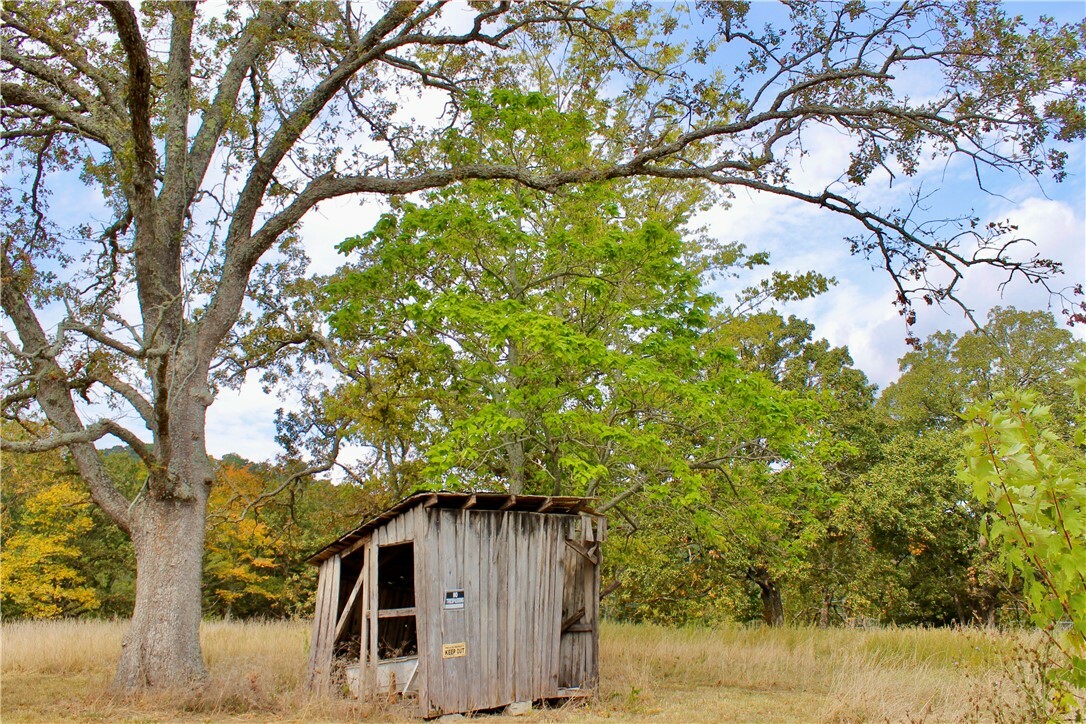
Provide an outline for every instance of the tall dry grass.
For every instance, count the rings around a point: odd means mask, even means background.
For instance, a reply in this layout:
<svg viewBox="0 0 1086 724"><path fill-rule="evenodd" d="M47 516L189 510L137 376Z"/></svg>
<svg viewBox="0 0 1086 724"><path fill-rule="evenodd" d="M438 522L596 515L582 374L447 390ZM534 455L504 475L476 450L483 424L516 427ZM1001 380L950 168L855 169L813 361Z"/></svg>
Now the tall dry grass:
<svg viewBox="0 0 1086 724"><path fill-rule="evenodd" d="M1010 648L1009 640L996 635L943 629L892 628L871 630L798 628L776 629L729 627L714 629L673 629L613 624L606 629L602 644L603 686L606 697L642 699L645 714L668 714L677 709L687 721L749 720L754 721L962 721L976 711L979 685L1001 675L1001 663Z"/></svg>
<svg viewBox="0 0 1086 724"><path fill-rule="evenodd" d="M957 721L978 717L979 701L1005 673L1000 665L1013 643L1009 637L965 631L918 629L843 630L742 628L680 629L613 623L604 626L601 639L601 696L585 708L562 708L534 712L531 718L547 721L598 720L690 722L729 721ZM195 720L319 721L406 720L407 713L398 708L374 708L354 702L313 698L302 687L309 626L299 622L206 622L200 631L211 679L203 689L122 698L107 691L119 653L124 622L6 622L0 629L0 717L5 721L109 720L162 721Z"/></svg>
<svg viewBox="0 0 1086 724"><path fill-rule="evenodd" d="M0 718L4 721L110 720L157 721L249 719L311 721L355 721L379 713L382 719L404 718L393 708L377 712L371 707L354 701L313 697L303 686L309 632L307 623L288 621L256 622L205 621L201 627L201 640L210 678L206 686L196 689L123 696L108 691L112 674L118 660L126 621L56 621L4 623L0 629Z"/></svg>

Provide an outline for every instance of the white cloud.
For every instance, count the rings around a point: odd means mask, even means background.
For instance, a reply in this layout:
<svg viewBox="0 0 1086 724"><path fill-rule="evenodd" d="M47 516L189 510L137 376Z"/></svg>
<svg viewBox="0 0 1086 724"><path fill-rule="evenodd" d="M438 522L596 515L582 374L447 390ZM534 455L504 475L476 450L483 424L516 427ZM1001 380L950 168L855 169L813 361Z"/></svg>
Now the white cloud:
<svg viewBox="0 0 1086 724"><path fill-rule="evenodd" d="M301 233L306 253L311 260L310 271L315 274L329 274L348 260L334 248L345 239L368 232L388 207L384 199L343 197L325 201L307 215L302 224Z"/></svg>
<svg viewBox="0 0 1086 724"><path fill-rule="evenodd" d="M905 324L892 304L892 284L883 271L872 269L871 262L850 255L844 238L858 229L849 219L796 200L739 189L730 207L713 209L699 219L717 239L744 241L750 250L770 251L772 268L799 271L814 270L837 278L839 284L820 298L784 305L781 312L804 317L816 325L816 335L849 349L858 367L882 388L898 376L897 360L907 351ZM1046 198L1036 181L1029 180L1001 189L1001 195L987 195L976 188L975 180L962 177L961 163L930 162L912 182L923 181L930 187L941 187L924 212L930 217L952 217L975 211L984 223L1009 219L1018 226L1018 235L1032 240L1036 246L1021 245L1015 254L1020 258L1036 255L1063 263L1065 274L1052 281L1056 290L1086 281L1086 199L1082 199L1082 176L1049 191L1061 191L1066 198ZM1030 309L1050 309L1060 319L1061 311L1042 286L1017 279L1000 291L999 287L1007 275L989 267L970 269L958 287L959 296L975 311L977 320L983 322L989 309L998 305ZM805 187L829 181L840 166L842 149L813 150L796 169L795 181ZM967 331L972 325L961 310L950 306L920 308L915 333L922 338L938 330ZM893 191L876 182L859 191L868 205L892 206L894 197L905 193L906 184L898 183ZM1084 165L1077 148L1068 168ZM1075 327L1075 335L1086 339L1086 329ZM818 139L828 144L832 141L832 132Z"/></svg>
<svg viewBox="0 0 1086 724"><path fill-rule="evenodd" d="M209 454L219 458L231 452L249 460L260 461L273 459L280 450L275 442L275 413L277 409L284 408L289 410L296 401L287 393L280 391L271 395L264 393L256 377L249 377L238 390L222 389L207 414L206 445ZM279 398L284 395L289 398L285 400Z"/></svg>

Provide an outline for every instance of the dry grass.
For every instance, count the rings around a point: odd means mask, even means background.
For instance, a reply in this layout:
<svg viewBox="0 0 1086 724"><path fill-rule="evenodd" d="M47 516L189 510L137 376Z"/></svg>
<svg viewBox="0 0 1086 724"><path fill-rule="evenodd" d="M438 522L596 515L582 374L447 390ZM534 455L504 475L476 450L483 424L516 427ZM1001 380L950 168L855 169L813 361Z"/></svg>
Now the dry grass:
<svg viewBox="0 0 1086 724"><path fill-rule="evenodd" d="M602 631L601 696L587 707L540 710L525 718L543 721L600 720L686 722L751 721L959 721L974 714L977 694L999 676L1000 662L1010 645L1009 639L958 631L911 629L850 630L725 628L709 630L609 624ZM132 721L309 721L406 720L405 712L392 708L375 709L356 703L315 699L302 692L308 626L301 622L206 623L201 631L211 680L204 690L119 698L106 692L119 653L123 622L68 622L3 624L0 714L4 722L73 720ZM488 722L504 721L505 717L487 717Z"/></svg>

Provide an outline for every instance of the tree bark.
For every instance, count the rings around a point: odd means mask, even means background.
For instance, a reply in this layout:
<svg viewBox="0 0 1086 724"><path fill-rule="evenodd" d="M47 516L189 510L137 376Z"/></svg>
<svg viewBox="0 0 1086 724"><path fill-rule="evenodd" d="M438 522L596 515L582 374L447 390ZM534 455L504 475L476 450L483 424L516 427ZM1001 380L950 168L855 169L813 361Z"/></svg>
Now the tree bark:
<svg viewBox="0 0 1086 724"><path fill-rule="evenodd" d="M763 611L763 618L766 624L772 627L784 626L785 620L782 597L780 590L769 572L761 567L748 572L747 577L759 587Z"/></svg>
<svg viewBox="0 0 1086 724"><path fill-rule="evenodd" d="M832 601L832 595L824 592L821 604L818 624L820 628L828 628L830 621L830 609Z"/></svg>
<svg viewBox="0 0 1086 724"><path fill-rule="evenodd" d="M130 625L124 636L121 655L113 685L116 690L129 691L145 688L175 687L203 682L207 675L201 655L199 635L201 616L201 576L207 492L192 500L141 498L134 505L140 508L132 534L137 566L135 607ZM194 489L207 491L205 485L194 485Z"/></svg>
<svg viewBox="0 0 1086 724"><path fill-rule="evenodd" d="M129 691L145 688L173 688L202 683L208 676L202 659L199 635L202 607L201 584L207 501L214 472L205 450L205 398L199 386L194 385L176 395L170 417L173 432L165 466L152 470L148 483L132 504L132 538L137 567L135 604L132 620L123 640L121 656L114 682L114 689Z"/></svg>

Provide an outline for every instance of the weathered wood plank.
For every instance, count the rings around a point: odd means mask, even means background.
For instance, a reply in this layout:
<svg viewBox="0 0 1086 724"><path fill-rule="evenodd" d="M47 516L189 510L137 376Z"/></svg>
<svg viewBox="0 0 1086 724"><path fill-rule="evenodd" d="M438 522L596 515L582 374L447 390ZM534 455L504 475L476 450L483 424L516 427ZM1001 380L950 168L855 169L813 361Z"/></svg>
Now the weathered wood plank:
<svg viewBox="0 0 1086 724"><path fill-rule="evenodd" d="M592 628L591 634L580 634L586 640L585 673L585 687L595 690L598 683L598 672L597 668L599 640L598 622L599 580L600 565L596 564L590 564L586 562L584 567L585 583L585 602L586 614L584 623ZM596 548L600 547L597 541Z"/></svg>
<svg viewBox="0 0 1086 724"><path fill-rule="evenodd" d="M339 639L343 632L354 611L354 607L359 593L363 587L364 581L361 573L354 584L337 623L332 638L333 645Z"/></svg>
<svg viewBox="0 0 1086 724"><path fill-rule="evenodd" d="M517 578L519 585L516 590L517 600L517 627L516 660L517 682L516 701L530 700L534 691L532 684L532 659L528 656L534 643L532 639L531 601L532 579L531 556L530 515L517 516L519 536L517 534Z"/></svg>
<svg viewBox="0 0 1086 724"><path fill-rule="evenodd" d="M500 562L499 569L502 573L500 581L498 604L497 609L499 617L499 696L502 701L514 701L514 688L513 646L515 642L514 634L516 617L513 608L513 593L515 582L515 537L512 533L513 517L509 515L502 515L500 522L499 547L498 552Z"/></svg>
<svg viewBox="0 0 1086 724"><path fill-rule="evenodd" d="M481 614L484 642L484 655L486 663L483 671L488 706L497 706L501 703L498 697L497 680L499 676L497 654L498 650L497 629L497 593L502 573L497 565L497 525L500 513L487 512L478 514L484 523L483 528L485 559L483 563L486 573L483 583L483 592L484 609Z"/></svg>
<svg viewBox="0 0 1086 724"><path fill-rule="evenodd" d="M340 554L341 559L352 555L365 546L368 541L368 536L359 539L343 550Z"/></svg>
<svg viewBox="0 0 1086 724"><path fill-rule="evenodd" d="M439 587L437 567L439 563L435 542L436 536L430 522L434 512L428 508L421 506L416 509L415 535L416 577L416 606L420 609L417 619L417 626L419 634L419 704L420 714L427 716L434 712L440 700L439 689L440 673L440 646L439 635L434 626L439 623L439 613L436 608Z"/></svg>
<svg viewBox="0 0 1086 724"><path fill-rule="evenodd" d="M368 662L369 643L368 624L370 607L369 602L369 568L372 562L367 550L363 549L365 552L359 577L362 587L359 593L360 605L359 660L361 683L365 685L365 673ZM362 691L366 691L363 686Z"/></svg>
<svg viewBox="0 0 1086 724"><path fill-rule="evenodd" d="M586 559L590 564L595 565L599 563L599 556L595 544L588 544L579 541L566 539L565 544Z"/></svg>
<svg viewBox="0 0 1086 724"><path fill-rule="evenodd" d="M600 618L599 606L602 568L600 564L602 557L602 542L606 539L607 527L607 518L600 515L596 520L597 562L592 568L592 585L589 599L592 616L588 622L593 628L591 635L592 647L590 656L586 664L586 673L590 688L597 693L599 684Z"/></svg>
<svg viewBox="0 0 1086 724"><path fill-rule="evenodd" d="M464 707L469 712L477 711L483 705L481 672L482 652L479 628L479 593L480 589L479 570L479 530L476 512L470 508L461 507L457 514L460 520L458 544L458 550L462 557L462 578L460 584L465 596L465 608L460 612L463 622L467 647L463 663L464 688L465 700Z"/></svg>
<svg viewBox="0 0 1086 724"><path fill-rule="evenodd" d="M313 623L311 629L309 659L307 669L307 686L314 689L322 689L322 679L326 670L326 664L322 659L321 642L327 598L326 590L331 566L329 559L322 561L319 570Z"/></svg>
<svg viewBox="0 0 1086 724"><path fill-rule="evenodd" d="M552 520L550 540L548 550L547 570L549 589L547 614L550 622L547 675L548 696L557 696L558 692L559 656L561 633L562 609L562 580L561 557L565 549L564 543L565 537L561 517L555 516Z"/></svg>
<svg viewBox="0 0 1086 724"><path fill-rule="evenodd" d="M378 535L381 531L377 529L371 537L369 545L366 550L366 555L371 564L367 567L368 579L367 583L368 593L368 612L369 658L367 667L360 674L364 673L363 684L365 689L376 693L378 653L378 618L379 608L378 587L377 583L379 574L379 552Z"/></svg>
<svg viewBox="0 0 1086 724"><path fill-rule="evenodd" d="M440 534L441 558L445 565L445 571L442 598L445 590L463 588L462 514L452 510L441 510L442 524ZM465 657L443 658L444 695L449 711L457 712L466 709L466 698L465 694L466 674L464 670ZM466 639L463 614L463 610L442 610L443 630L442 645L461 643L470 644Z"/></svg>
<svg viewBox="0 0 1086 724"><path fill-rule="evenodd" d="M325 624L323 634L325 638L325 644L330 649L334 647L334 633L339 611L339 600L341 577L341 557L337 554L328 559L332 565L331 571L328 615L324 619Z"/></svg>
<svg viewBox="0 0 1086 724"><path fill-rule="evenodd" d="M499 701L510 701L513 694L509 684L509 661L513 653L509 649L509 581L513 566L509 559L513 552L509 545L509 517L497 512L497 519L494 524L494 566L496 573L496 584L494 592L494 656L497 673L494 683L494 696Z"/></svg>
<svg viewBox="0 0 1086 724"><path fill-rule="evenodd" d="M535 612L538 619L536 623L539 652L536 665L536 695L540 698L546 696L548 685L547 667L549 662L550 634L549 617L549 586L546 579L548 570L550 517L541 517L539 536L535 548L535 573L537 580L537 600L535 606Z"/></svg>

